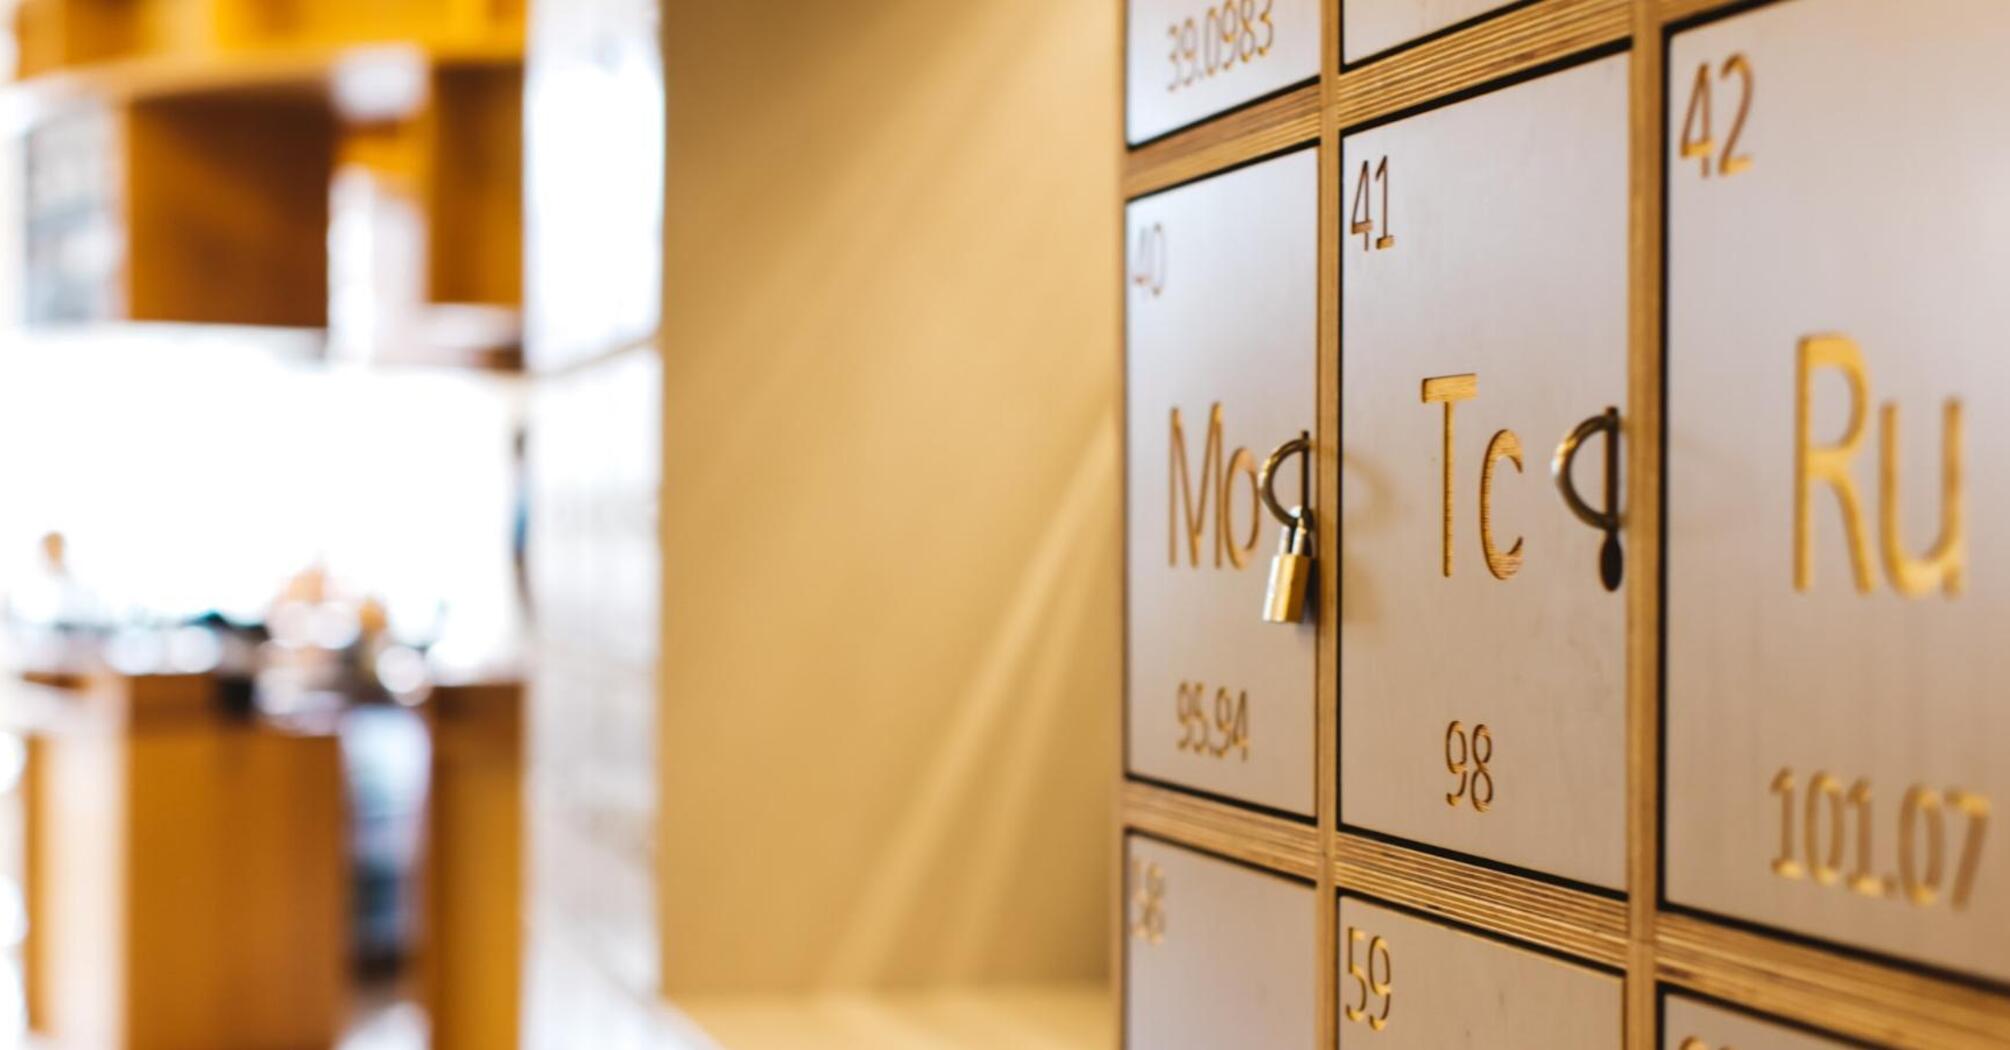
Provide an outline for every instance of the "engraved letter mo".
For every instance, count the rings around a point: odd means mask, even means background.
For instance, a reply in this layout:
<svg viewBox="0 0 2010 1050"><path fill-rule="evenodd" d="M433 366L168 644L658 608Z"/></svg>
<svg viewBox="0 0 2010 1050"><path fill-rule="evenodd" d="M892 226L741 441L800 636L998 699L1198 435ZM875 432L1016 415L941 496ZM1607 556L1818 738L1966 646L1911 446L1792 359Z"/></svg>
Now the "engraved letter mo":
<svg viewBox="0 0 2010 1050"><path fill-rule="evenodd" d="M1211 522L1215 526L1214 565L1219 568L1225 555L1234 569L1244 568L1259 541L1261 510L1257 488L1257 464L1251 453L1240 447L1224 460L1222 409L1218 401L1211 406L1198 483L1191 477L1181 414L1176 406L1170 412L1169 497L1169 565L1178 565L1179 539L1184 525L1190 565L1199 566L1201 537ZM1250 519L1247 537L1239 543L1231 534L1230 497L1238 475L1248 477ZM1208 513L1211 498L1215 513Z"/></svg>

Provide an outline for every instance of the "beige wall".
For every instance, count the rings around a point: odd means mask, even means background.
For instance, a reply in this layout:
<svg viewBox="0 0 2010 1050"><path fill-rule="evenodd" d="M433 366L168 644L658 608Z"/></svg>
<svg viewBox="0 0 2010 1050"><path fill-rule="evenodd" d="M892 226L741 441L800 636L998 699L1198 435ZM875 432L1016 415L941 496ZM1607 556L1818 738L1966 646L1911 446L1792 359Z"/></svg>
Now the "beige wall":
<svg viewBox="0 0 2010 1050"><path fill-rule="evenodd" d="M1066 0L891 0L830 3L750 1L667 4L668 185L665 223L661 912L666 993L1099 977L1105 973L1119 660L1117 6Z"/></svg>

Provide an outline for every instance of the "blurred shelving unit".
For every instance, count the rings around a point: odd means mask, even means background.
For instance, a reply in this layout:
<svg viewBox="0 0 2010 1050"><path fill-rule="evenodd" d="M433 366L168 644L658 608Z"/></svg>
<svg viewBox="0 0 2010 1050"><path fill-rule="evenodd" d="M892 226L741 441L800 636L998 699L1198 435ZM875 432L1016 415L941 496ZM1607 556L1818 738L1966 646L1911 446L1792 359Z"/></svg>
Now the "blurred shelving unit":
<svg viewBox="0 0 2010 1050"><path fill-rule="evenodd" d="M11 361L92 358L75 351L135 347L192 365L202 332L293 366L306 357L340 366L414 366L502 378L472 381L514 407L514 376L521 368L524 51L529 0L0 0L0 17L11 15L13 68L0 56L0 256L0 338ZM57 760L83 747L67 735L33 743L40 771L78 769L63 791L29 790L28 911L28 1007L39 1034L80 1035L80 1046L329 1046L349 1020L346 858L340 855L341 788L325 792L335 811L306 813L300 825L330 832L324 851L276 854L297 864L276 880L274 819L233 840L210 824L245 821L219 797L185 797L232 773L228 747L141 767L161 746L132 719L93 722L92 746L127 758L122 781ZM493 745L486 720L444 716L446 805L429 826L425 876L458 889L419 937L421 980L436 1047L512 1045L517 1021L516 865L521 795L516 749ZM35 849L64 805L102 779L131 794L85 845L98 851ZM226 924L229 876L260 892L314 878L314 937L302 936L285 914L304 903L283 893ZM227 402L226 361L204 361L205 399L162 389L184 409ZM154 869L133 867L149 848L191 826L230 848L159 849ZM334 783L336 744L322 735L310 768L266 771ZM231 747L304 750L308 744L233 728L215 734ZM197 915L158 898L198 881L212 910ZM259 947L242 961L209 959L230 937ZM184 778L149 807L142 779ZM465 443L400 451L418 457L466 453ZM125 927L90 922L97 913L133 918ZM232 856L265 864L257 873L232 870ZM123 379L145 384L152 370L118 369ZM114 846L131 854L125 870L109 863ZM431 390L435 376L414 376L412 388ZM351 442L357 458L382 446ZM460 862L485 857L477 874Z"/></svg>
<svg viewBox="0 0 2010 1050"><path fill-rule="evenodd" d="M0 97L6 128L22 138L24 294L19 317L27 326L129 321L325 328L329 356L335 360L515 368L520 355L523 0L363 0L21 0L15 8L16 79Z"/></svg>
<svg viewBox="0 0 2010 1050"><path fill-rule="evenodd" d="M659 1004L659 924L654 885L661 854L657 837L661 438L663 370L654 339L660 316L665 102L654 0L581 0L534 5L526 80L526 411L528 422L528 581L535 662L526 704L525 1046L684 1046L688 1040L667 1030Z"/></svg>

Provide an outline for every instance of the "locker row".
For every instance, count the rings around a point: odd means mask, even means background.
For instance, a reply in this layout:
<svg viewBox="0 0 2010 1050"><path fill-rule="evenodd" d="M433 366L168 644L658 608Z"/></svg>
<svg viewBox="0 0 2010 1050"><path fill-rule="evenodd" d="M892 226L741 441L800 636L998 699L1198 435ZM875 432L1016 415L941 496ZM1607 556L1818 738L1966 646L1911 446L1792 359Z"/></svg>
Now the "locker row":
<svg viewBox="0 0 2010 1050"><path fill-rule="evenodd" d="M2010 108L2010 8L1936 0L1930 13L1866 0L1787 0L1679 29L1667 39L1661 357L1639 357L1629 330L1629 50L1608 50L1368 127L1344 129L1336 159L1309 145L1132 201L1127 208L1125 768L1130 776L1309 821L1315 816L1317 667L1336 668L1339 825L1615 893L1625 892L1627 589L1644 585L1625 525L1641 492L1660 497L1663 896L1668 904L1997 982L2010 981L2010 837L1990 825L2010 779L1992 744L2010 734L2010 648L1993 642L2010 609L2010 477L1982 466L2010 446L2010 358L1997 345L2010 325L2010 209L2002 205L2010 158L1993 116ZM1293 534L1335 536L1333 651L1321 652L1315 592L1300 622L1267 622L1273 562ZM1338 226L1338 361L1319 362L1321 213ZM1320 377L1338 386L1338 429L1319 426ZM1659 442L1649 477L1627 476L1632 442ZM1338 520L1318 520L1319 488L1334 485ZM1257 1L1274 19L1315 7ZM1646 404L1661 416L1651 433L1633 415Z"/></svg>
<svg viewBox="0 0 2010 1050"><path fill-rule="evenodd" d="M1316 1043L1315 891L1313 885L1149 837L1133 835L1126 840L1127 906L1124 958L1124 1021L1130 1046L1310 1046ZM1622 1045L1623 975L1351 894L1342 886L1337 910L1338 1042L1391 1050L1504 1045L1549 1047L1558 1050L1611 1050ZM1660 999L1663 1050L1723 1050L1738 1046L1791 1050L1842 1050L1852 1044L1788 1023L1671 990Z"/></svg>

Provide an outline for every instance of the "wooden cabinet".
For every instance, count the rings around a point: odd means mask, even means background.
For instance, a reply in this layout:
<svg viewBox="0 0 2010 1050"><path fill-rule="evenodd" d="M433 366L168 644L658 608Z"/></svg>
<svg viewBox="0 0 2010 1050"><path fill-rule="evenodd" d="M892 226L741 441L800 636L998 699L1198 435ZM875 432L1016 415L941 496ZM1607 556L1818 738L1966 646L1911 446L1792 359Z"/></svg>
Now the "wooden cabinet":
<svg viewBox="0 0 2010 1050"><path fill-rule="evenodd" d="M1340 252L1340 755L1342 823L1611 888L1624 887L1624 566L1607 563L1617 537L1573 512L1550 468L1575 434L1581 437L1570 484L1592 511L1617 515L1620 496L1605 461L1622 450L1613 434L1584 435L1626 400L1627 58L1614 55L1344 137L1336 200L1348 210Z"/></svg>
<svg viewBox="0 0 2010 1050"><path fill-rule="evenodd" d="M2001 833L2010 775L1993 750L2010 731L2000 624L2010 620L2010 484L1988 467L2010 443L2010 359L1995 344L2010 324L2010 210L1998 204L2010 166L1997 126L2010 103L2010 9L1974 0L1435 0L1328 0L1318 8L1316 87L1285 78L1252 95L1258 64L1204 50L1191 95L1178 11L1129 2L1124 246L1128 733L1119 835L1190 847L1314 886L1317 1047L1595 1046L1647 1050L2000 1047L2010 1026L2010 837ZM1240 474L1204 513L1177 503L1178 467L1263 454L1229 382L1260 383L1276 429L1309 433L1316 535L1308 654L1256 623L1222 543L1246 541ZM1275 793L1240 763L1241 682L1311 682L1289 728L1312 727L1309 794ZM1238 244L1195 244L1176 208L1300 159L1318 174L1316 209L1281 184L1263 196ZM1298 235L1317 245L1310 359L1282 366L1270 338L1301 315L1274 299L1282 272L1247 253ZM1194 414L1220 400L1221 456L1197 456ZM1250 688L1250 767L1279 719ZM1206 313L1177 310L1191 280L1206 286ZM1185 451L1165 452L1175 405Z"/></svg>
<svg viewBox="0 0 2010 1050"><path fill-rule="evenodd" d="M1993 204L2010 162L1990 128L2010 95L2000 59L2010 44L2010 9L1954 2L1893 6L1855 0L1811 0L1756 9L1675 35L1669 56L1667 342L1667 892L1673 903L2003 981L2010 976L2010 839L1999 830L2010 774L1995 747L2010 731L2002 693L2010 657L2000 638L2010 605L2010 480L1989 465L2010 443L2010 361L1997 346L2010 321L2010 213ZM1950 217L1929 223L1873 203L1894 188Z"/></svg>
<svg viewBox="0 0 2010 1050"><path fill-rule="evenodd" d="M1127 420L1126 444L1128 664L1126 711L1127 764L1131 773L1310 817L1314 801L1314 625L1263 621L1269 564L1283 527L1258 495L1258 469L1273 450L1315 426L1317 153L1301 151L1134 202L1127 209ZM1303 506L1301 460L1291 460L1272 486L1279 501Z"/></svg>
<svg viewBox="0 0 2010 1050"><path fill-rule="evenodd" d="M1125 1046L1135 1050L1251 1046L1308 1046L1312 1041L1315 988L1311 966L1316 948L1311 925L1314 897L1311 885L1140 836L1130 836L1126 844L1127 915L1124 954Z"/></svg>
<svg viewBox="0 0 2010 1050"><path fill-rule="evenodd" d="M1128 0L1125 68L1127 139L1139 143L1317 76L1322 52L1319 0Z"/></svg>
<svg viewBox="0 0 2010 1050"><path fill-rule="evenodd" d="M1622 978L1343 894L1339 907L1339 973L1340 1047L1367 1050L1450 1050L1504 1046L1538 1046L1560 1050L1611 1050L1622 1045Z"/></svg>

